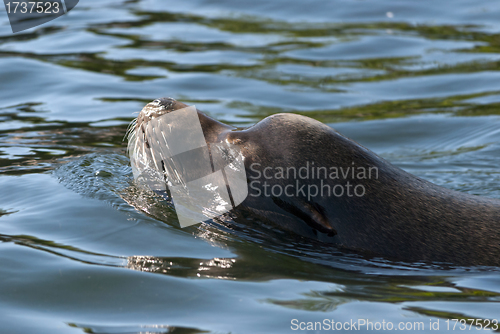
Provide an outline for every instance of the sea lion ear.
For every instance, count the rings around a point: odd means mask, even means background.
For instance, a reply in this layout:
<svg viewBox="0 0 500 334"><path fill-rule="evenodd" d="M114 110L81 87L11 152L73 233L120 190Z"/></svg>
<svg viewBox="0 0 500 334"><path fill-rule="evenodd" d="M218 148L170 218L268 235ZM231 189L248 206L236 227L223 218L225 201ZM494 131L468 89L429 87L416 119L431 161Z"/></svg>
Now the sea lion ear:
<svg viewBox="0 0 500 334"><path fill-rule="evenodd" d="M316 203L301 201L298 204L288 203L276 197L273 197L273 201L278 207L304 221L307 225L320 232L324 233L328 236L335 236L337 232L329 223L326 217L324 208Z"/></svg>

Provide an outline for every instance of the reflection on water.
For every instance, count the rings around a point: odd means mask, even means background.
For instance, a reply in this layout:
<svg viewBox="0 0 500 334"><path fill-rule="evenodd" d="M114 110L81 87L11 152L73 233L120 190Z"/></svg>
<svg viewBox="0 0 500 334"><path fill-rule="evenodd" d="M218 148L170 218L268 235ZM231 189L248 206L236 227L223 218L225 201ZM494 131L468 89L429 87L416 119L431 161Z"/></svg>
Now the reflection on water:
<svg viewBox="0 0 500 334"><path fill-rule="evenodd" d="M63 17L32 30L12 35L5 12L0 15L0 220L0 315L2 332L73 333L274 333L289 332L291 318L306 321L368 319L392 321L441 320L440 331L445 332L445 319L477 319L478 323L498 318L500 285L497 268L450 268L435 264L409 264L345 253L290 236L252 220L237 224L229 214L215 221L180 230L172 204L133 186L124 137L128 124L147 102L166 95L196 106L219 120L238 126L247 126L277 112L293 112L319 119L409 172L438 184L473 194L500 198L500 108L500 3L488 1L329 1L313 0L307 3L276 0L254 2L194 0L181 2L87 0Z"/></svg>
<svg viewBox="0 0 500 334"><path fill-rule="evenodd" d="M101 325L81 324L69 323L68 326L75 328L81 329L84 333L95 334L99 333L100 334L108 333L111 334L121 333L134 334L166 334L171 333L180 334L194 334L209 333L208 331L200 330L193 328L182 327L165 325L141 325L119 326L105 326Z"/></svg>

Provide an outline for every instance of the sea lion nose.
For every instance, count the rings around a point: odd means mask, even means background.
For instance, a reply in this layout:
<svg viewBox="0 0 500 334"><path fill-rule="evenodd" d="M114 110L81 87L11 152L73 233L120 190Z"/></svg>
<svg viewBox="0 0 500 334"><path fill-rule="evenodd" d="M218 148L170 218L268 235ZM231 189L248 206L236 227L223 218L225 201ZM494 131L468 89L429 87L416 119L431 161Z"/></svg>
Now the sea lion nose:
<svg viewBox="0 0 500 334"><path fill-rule="evenodd" d="M169 97L165 97L157 99L156 99L150 103L158 107L161 107L167 109L171 108L177 101L175 99Z"/></svg>
<svg viewBox="0 0 500 334"><path fill-rule="evenodd" d="M190 106L169 97L162 97L154 100L146 105L139 114L135 123L135 129L138 129L153 119L177 110L187 108ZM218 142L224 139L220 138L219 137L228 131L233 130L234 127L223 124L207 116L202 113L198 112L199 121L207 142Z"/></svg>
<svg viewBox="0 0 500 334"><path fill-rule="evenodd" d="M165 114L176 110L185 108L189 106L172 98L168 97L162 97L164 98L159 98L147 104L143 110L152 114L153 117Z"/></svg>

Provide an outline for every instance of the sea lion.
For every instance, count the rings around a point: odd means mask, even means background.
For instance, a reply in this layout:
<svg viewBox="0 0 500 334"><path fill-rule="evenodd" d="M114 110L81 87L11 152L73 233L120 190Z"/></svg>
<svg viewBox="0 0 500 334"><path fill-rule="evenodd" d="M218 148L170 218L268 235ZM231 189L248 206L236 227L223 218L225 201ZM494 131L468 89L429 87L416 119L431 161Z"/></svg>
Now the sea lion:
<svg viewBox="0 0 500 334"><path fill-rule="evenodd" d="M246 129L241 130L221 123L198 111L199 120L207 144L227 143L238 148L244 159L248 188L248 197L233 210L251 214L263 223L272 224L282 230L333 244L338 248L391 259L412 262L437 262L458 265L477 265L500 266L500 200L470 195L445 188L419 178L391 164L363 146L345 137L330 127L310 118L294 114L275 114ZM147 142L148 135L145 125L154 118L189 106L170 98L161 98L146 105L131 128L132 137L147 151L154 153L160 143ZM138 146L136 141L134 146L129 146L130 154L133 158Z"/></svg>

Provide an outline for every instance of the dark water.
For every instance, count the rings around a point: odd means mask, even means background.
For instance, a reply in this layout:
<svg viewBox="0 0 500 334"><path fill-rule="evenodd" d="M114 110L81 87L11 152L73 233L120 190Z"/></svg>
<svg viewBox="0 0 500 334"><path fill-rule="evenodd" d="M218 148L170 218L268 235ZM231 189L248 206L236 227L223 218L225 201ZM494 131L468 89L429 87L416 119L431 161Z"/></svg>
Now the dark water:
<svg viewBox="0 0 500 334"><path fill-rule="evenodd" d="M171 96L198 107L219 120L238 126L248 126L276 112L295 112L324 121L409 172L446 187L478 195L500 198L500 1L279 1L110 1L82 0L70 14L30 31L12 35L3 7L0 17L0 333L293 333L292 318L306 323L328 319L344 322L361 319L411 326L415 322L423 322L425 333L439 320L439 332L452 331L455 319L470 319L491 329L500 313L500 272L493 268L443 268L439 266L393 263L380 259L367 260L326 250L320 245L289 242L267 243L250 229L233 234L230 228L207 224L178 229L173 211L131 188L131 173L123 139L128 124L145 103L158 97ZM142 201L150 216L137 211L127 201ZM167 216L166 222L152 217Z"/></svg>

